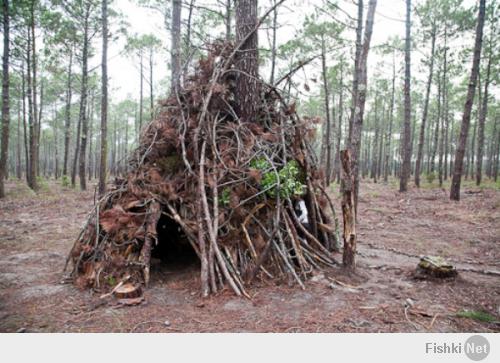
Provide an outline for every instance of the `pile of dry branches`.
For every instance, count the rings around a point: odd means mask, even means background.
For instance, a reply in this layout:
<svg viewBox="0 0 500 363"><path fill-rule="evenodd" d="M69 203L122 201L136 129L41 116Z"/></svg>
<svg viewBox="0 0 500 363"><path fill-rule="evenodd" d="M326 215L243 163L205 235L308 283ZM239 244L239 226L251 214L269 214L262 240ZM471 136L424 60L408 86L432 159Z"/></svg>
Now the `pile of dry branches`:
<svg viewBox="0 0 500 363"><path fill-rule="evenodd" d="M229 43L218 43L211 46L208 56L200 61L195 73L185 82L184 88L163 102L158 117L143 130L138 148L130 159L130 171L125 179L115 181L108 193L99 200L76 241L67 260L72 264L71 276L78 285L108 290L124 276L130 276L130 280L147 284L149 280L151 252L157 243L177 243L157 239L157 223L163 213L180 227L199 258L201 267L201 287L203 297L228 285L238 295L246 295L245 286L256 278L287 278L304 288L304 281L313 270L335 264L331 252L338 241L338 228L333 205L324 188L320 171L316 167L315 155L307 142L315 127L311 119L299 119L294 104L288 105L274 87L261 82L259 111L252 122L243 122L237 118L238 96L234 93L235 71L233 61L237 49ZM301 224L292 206L296 198L304 199L309 218L309 227Z"/></svg>

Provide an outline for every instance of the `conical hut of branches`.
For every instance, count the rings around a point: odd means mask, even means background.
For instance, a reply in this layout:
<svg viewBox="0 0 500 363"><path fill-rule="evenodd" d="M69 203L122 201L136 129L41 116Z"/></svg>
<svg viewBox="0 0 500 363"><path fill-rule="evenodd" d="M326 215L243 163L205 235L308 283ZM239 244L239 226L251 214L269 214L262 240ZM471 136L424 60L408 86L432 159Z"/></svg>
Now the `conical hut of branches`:
<svg viewBox="0 0 500 363"><path fill-rule="evenodd" d="M260 103L254 121L244 123L235 115L239 96L235 93L234 46L222 42L213 45L180 90L161 103L157 117L143 129L138 147L129 159L129 171L125 178L115 180L92 210L68 257L67 267L75 284L104 291L111 289L109 281L121 281L126 277L133 282L147 285L150 279L151 252L164 246L188 243L199 259L201 294L205 296L229 286L237 295L247 295L245 288L256 278L286 279L303 288L305 280L315 271L336 264L331 253L338 240L338 228L332 203L325 190L320 170L316 166L315 155L308 142L315 128L313 119L299 119L294 105L286 103L276 88L260 81ZM298 199L307 207L308 224L303 223L293 208ZM177 233L160 233L159 225L168 227Z"/></svg>

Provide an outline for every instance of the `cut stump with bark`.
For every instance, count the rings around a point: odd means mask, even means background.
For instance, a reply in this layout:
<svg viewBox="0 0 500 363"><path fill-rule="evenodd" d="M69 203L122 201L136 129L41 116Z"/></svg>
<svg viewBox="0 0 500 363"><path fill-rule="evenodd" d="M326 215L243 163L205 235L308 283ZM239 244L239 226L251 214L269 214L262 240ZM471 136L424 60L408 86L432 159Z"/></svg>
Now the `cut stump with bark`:
<svg viewBox="0 0 500 363"><path fill-rule="evenodd" d="M438 278L452 278L457 276L457 271L455 267L443 258L439 256L425 256L420 259L417 268L417 276L423 277L428 276Z"/></svg>

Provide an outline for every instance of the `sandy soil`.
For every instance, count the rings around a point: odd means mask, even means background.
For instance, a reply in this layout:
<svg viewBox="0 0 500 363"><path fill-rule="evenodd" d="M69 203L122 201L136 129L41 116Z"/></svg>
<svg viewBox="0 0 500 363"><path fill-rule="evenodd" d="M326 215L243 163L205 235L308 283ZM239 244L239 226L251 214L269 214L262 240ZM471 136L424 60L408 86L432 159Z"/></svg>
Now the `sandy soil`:
<svg viewBox="0 0 500 363"><path fill-rule="evenodd" d="M340 268L333 268L313 277L304 290L285 282L259 281L249 289L252 299L237 298L228 290L206 299L199 298L197 265L174 266L157 263L153 268L151 287L145 291L145 302L135 307L120 307L112 300L104 302L95 294L62 283L62 271L67 254L93 202L93 192L77 192L52 183L36 196L18 183L9 182L7 186L9 196L0 202L0 332L326 332L500 332L500 276L468 271L466 269L500 271L500 190L465 187L461 203L449 202L446 191L436 188L413 189L405 194L398 193L394 185L363 183L359 214L359 251L357 276L346 276ZM459 278L443 281L415 279L413 272L421 254L442 255L455 264L459 271ZM485 311L497 321L484 322L456 316L462 310ZM337 192L332 187L332 194L338 201Z"/></svg>

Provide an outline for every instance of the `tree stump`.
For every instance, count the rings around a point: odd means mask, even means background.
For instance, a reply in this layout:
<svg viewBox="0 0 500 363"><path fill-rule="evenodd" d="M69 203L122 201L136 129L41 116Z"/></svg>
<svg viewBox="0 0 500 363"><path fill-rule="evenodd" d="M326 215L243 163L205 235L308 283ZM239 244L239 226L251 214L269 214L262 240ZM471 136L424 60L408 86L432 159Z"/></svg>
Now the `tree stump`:
<svg viewBox="0 0 500 363"><path fill-rule="evenodd" d="M347 270L354 271L356 266L355 256L356 252L356 242L357 240L355 226L355 215L356 217L354 202L354 183L351 168L350 155L349 150L343 150L340 152L340 156L342 167L342 180L343 184L342 193L343 232L343 239L344 243L343 254L343 265Z"/></svg>
<svg viewBox="0 0 500 363"><path fill-rule="evenodd" d="M419 263L417 267L417 275L422 277L427 276L438 278L452 278L457 275L457 271L455 267L449 263L443 258L439 256L425 256L421 258Z"/></svg>

